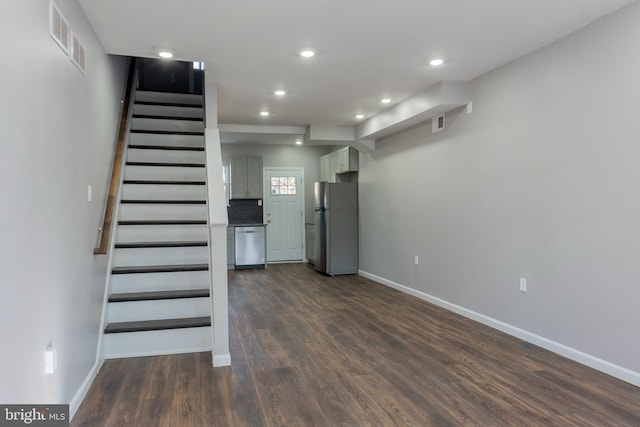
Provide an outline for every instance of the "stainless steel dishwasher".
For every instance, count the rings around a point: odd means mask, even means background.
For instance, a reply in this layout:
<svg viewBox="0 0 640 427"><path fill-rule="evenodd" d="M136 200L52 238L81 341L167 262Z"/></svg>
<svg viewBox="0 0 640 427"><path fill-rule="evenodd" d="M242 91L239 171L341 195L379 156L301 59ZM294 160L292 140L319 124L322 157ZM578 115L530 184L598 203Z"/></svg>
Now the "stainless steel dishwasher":
<svg viewBox="0 0 640 427"><path fill-rule="evenodd" d="M265 226L235 226L235 269L254 268L265 268L265 253L266 249L265 242Z"/></svg>

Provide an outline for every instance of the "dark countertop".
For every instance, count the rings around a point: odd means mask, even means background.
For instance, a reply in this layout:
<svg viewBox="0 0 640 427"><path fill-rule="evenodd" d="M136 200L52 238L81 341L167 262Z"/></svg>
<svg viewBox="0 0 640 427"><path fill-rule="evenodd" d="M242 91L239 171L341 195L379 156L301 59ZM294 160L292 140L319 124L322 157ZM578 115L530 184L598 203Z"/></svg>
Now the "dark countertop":
<svg viewBox="0 0 640 427"><path fill-rule="evenodd" d="M228 226L231 227L245 227L252 226L256 227L261 226L265 226L268 224L264 223L229 223Z"/></svg>

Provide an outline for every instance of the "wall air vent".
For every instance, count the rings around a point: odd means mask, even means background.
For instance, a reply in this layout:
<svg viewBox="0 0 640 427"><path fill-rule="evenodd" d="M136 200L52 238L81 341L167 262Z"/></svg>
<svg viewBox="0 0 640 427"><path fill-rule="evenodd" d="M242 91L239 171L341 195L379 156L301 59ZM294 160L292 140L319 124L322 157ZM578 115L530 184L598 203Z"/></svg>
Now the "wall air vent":
<svg viewBox="0 0 640 427"><path fill-rule="evenodd" d="M63 50L66 54L69 52L69 39L70 28L68 22L52 0L50 3L50 34L52 37Z"/></svg>
<svg viewBox="0 0 640 427"><path fill-rule="evenodd" d="M445 129L445 115L443 114L438 116L437 116L432 119L432 133L436 133L441 131Z"/></svg>
<svg viewBox="0 0 640 427"><path fill-rule="evenodd" d="M85 73L85 50L83 46L78 39L75 33L72 30L71 35L71 42L72 40L71 46L70 59L83 74Z"/></svg>

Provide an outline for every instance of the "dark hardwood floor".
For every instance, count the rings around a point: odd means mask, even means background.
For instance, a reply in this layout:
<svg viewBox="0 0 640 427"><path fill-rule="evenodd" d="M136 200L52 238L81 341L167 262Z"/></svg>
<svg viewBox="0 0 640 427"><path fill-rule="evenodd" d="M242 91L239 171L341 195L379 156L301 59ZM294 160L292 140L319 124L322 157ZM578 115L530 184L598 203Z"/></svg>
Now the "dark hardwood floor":
<svg viewBox="0 0 640 427"><path fill-rule="evenodd" d="M357 276L324 277L305 264L270 265L267 270L250 270L229 272L229 298L231 367L212 369L210 352L106 361L71 426L367 426L640 426L640 389L579 364L405 294Z"/></svg>

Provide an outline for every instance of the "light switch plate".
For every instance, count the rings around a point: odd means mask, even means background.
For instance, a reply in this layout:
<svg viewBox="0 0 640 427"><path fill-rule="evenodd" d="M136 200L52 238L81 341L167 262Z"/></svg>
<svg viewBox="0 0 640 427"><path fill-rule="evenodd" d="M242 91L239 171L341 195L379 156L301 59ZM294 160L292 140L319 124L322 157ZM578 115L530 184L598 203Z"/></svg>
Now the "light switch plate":
<svg viewBox="0 0 640 427"><path fill-rule="evenodd" d="M50 347L45 350L45 374L51 374L55 373L57 367L56 366L57 361L56 360L56 350L54 347Z"/></svg>

